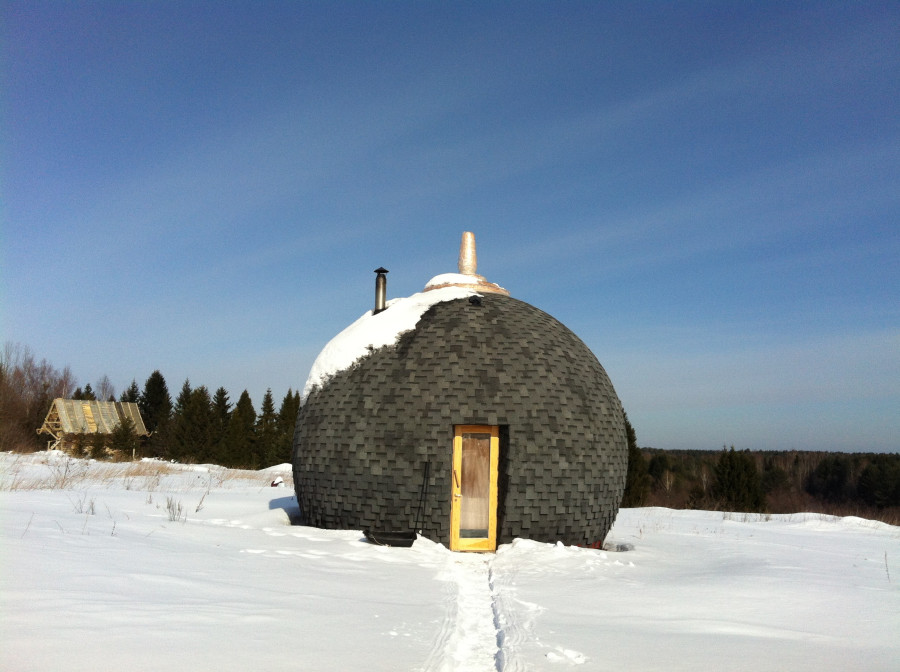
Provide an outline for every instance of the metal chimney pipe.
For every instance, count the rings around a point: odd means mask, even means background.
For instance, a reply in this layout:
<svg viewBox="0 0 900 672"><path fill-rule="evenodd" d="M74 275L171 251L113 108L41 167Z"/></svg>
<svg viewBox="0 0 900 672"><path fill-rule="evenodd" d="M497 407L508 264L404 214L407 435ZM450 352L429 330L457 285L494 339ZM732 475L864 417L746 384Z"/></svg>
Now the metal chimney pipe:
<svg viewBox="0 0 900 672"><path fill-rule="evenodd" d="M382 267L380 267L374 271L377 275L375 285L375 305L373 314L377 314L386 309L386 275L384 275L390 271Z"/></svg>
<svg viewBox="0 0 900 672"><path fill-rule="evenodd" d="M471 275L477 275L477 259L474 233L470 232L463 232L462 237L458 262L458 270L460 274Z"/></svg>

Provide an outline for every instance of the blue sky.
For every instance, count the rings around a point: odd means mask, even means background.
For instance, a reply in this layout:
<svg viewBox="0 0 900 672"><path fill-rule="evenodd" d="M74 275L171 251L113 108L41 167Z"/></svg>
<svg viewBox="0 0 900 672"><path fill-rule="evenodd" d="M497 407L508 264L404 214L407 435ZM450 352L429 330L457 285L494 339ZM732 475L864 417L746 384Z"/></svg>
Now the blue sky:
<svg viewBox="0 0 900 672"><path fill-rule="evenodd" d="M330 338L372 306L375 267L389 268L388 298L419 292L431 276L455 270L460 235L475 231L481 274L564 322L591 347L611 377L643 445L668 447L900 451L900 6L895 3L525 3L4 2L0 11L0 169L0 338L26 345L58 367L69 365L81 385L107 374L119 390L159 368L174 395L183 382L249 392L257 406L269 386L278 402L289 387L301 389L314 357Z"/></svg>

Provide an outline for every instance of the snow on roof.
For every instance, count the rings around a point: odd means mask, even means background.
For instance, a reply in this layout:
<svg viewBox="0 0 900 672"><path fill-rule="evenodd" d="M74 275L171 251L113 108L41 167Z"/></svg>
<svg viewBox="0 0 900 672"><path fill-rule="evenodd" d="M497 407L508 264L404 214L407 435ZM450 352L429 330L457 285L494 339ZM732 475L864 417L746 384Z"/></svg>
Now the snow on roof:
<svg viewBox="0 0 900 672"><path fill-rule="evenodd" d="M458 273L445 273L434 277L426 283L425 291L432 291L450 286L463 287L475 290L476 291L509 295L509 291L495 283L488 282L483 276L477 275Z"/></svg>
<svg viewBox="0 0 900 672"><path fill-rule="evenodd" d="M478 281L476 277L459 273L445 273L436 276L427 282L426 288L436 287L442 285L468 285Z"/></svg>
<svg viewBox="0 0 900 672"><path fill-rule="evenodd" d="M456 286L449 286L414 294L409 297L389 300L385 310L377 314L370 310L334 337L322 350L313 364L301 395L302 404L315 387L319 387L335 374L347 369L371 351L395 343L403 333L413 330L421 317L430 307L438 303L478 295L474 289ZM435 280L445 276L437 276L429 285Z"/></svg>

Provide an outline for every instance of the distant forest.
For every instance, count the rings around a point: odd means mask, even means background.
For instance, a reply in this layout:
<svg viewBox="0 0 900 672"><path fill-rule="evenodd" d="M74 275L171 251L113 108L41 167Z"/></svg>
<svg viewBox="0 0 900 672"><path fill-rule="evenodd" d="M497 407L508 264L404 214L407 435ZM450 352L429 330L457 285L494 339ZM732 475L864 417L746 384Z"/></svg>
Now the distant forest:
<svg viewBox="0 0 900 672"><path fill-rule="evenodd" d="M58 370L42 359L39 363L27 347L7 343L0 354L0 451L30 452L45 449L47 436L36 435L55 397L136 402L151 437L138 439L128 427L108 437L88 437L75 449L85 456L105 458L110 450L129 459L132 454L196 463L213 463L228 467L257 469L290 461L294 427L300 404L300 393L289 389L277 410L271 390L267 390L257 412L246 389L234 404L221 386L213 394L204 386L194 387L186 380L173 401L164 377L157 369L140 388L135 380L117 399L106 375L93 386L77 387L69 369ZM802 451L696 450L666 450L638 447L635 430L626 417L628 441L628 471L623 507L655 506L755 513L814 512L844 516L853 515L900 525L900 454L848 453Z"/></svg>
<svg viewBox="0 0 900 672"><path fill-rule="evenodd" d="M722 451L638 448L634 429L628 422L629 462L626 489L622 504L626 507L656 506L679 509L694 509L757 513L786 513L811 512L842 516L851 515L900 525L900 454L819 452L813 451L749 451L723 447Z"/></svg>

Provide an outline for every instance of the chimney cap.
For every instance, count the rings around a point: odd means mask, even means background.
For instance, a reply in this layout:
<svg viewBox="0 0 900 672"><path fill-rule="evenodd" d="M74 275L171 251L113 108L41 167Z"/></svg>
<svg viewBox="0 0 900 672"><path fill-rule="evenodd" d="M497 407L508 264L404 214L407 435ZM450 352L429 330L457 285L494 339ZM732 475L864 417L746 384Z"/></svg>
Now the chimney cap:
<svg viewBox="0 0 900 672"><path fill-rule="evenodd" d="M385 273L388 273L389 271L383 267L380 267L373 272L381 274Z"/></svg>

